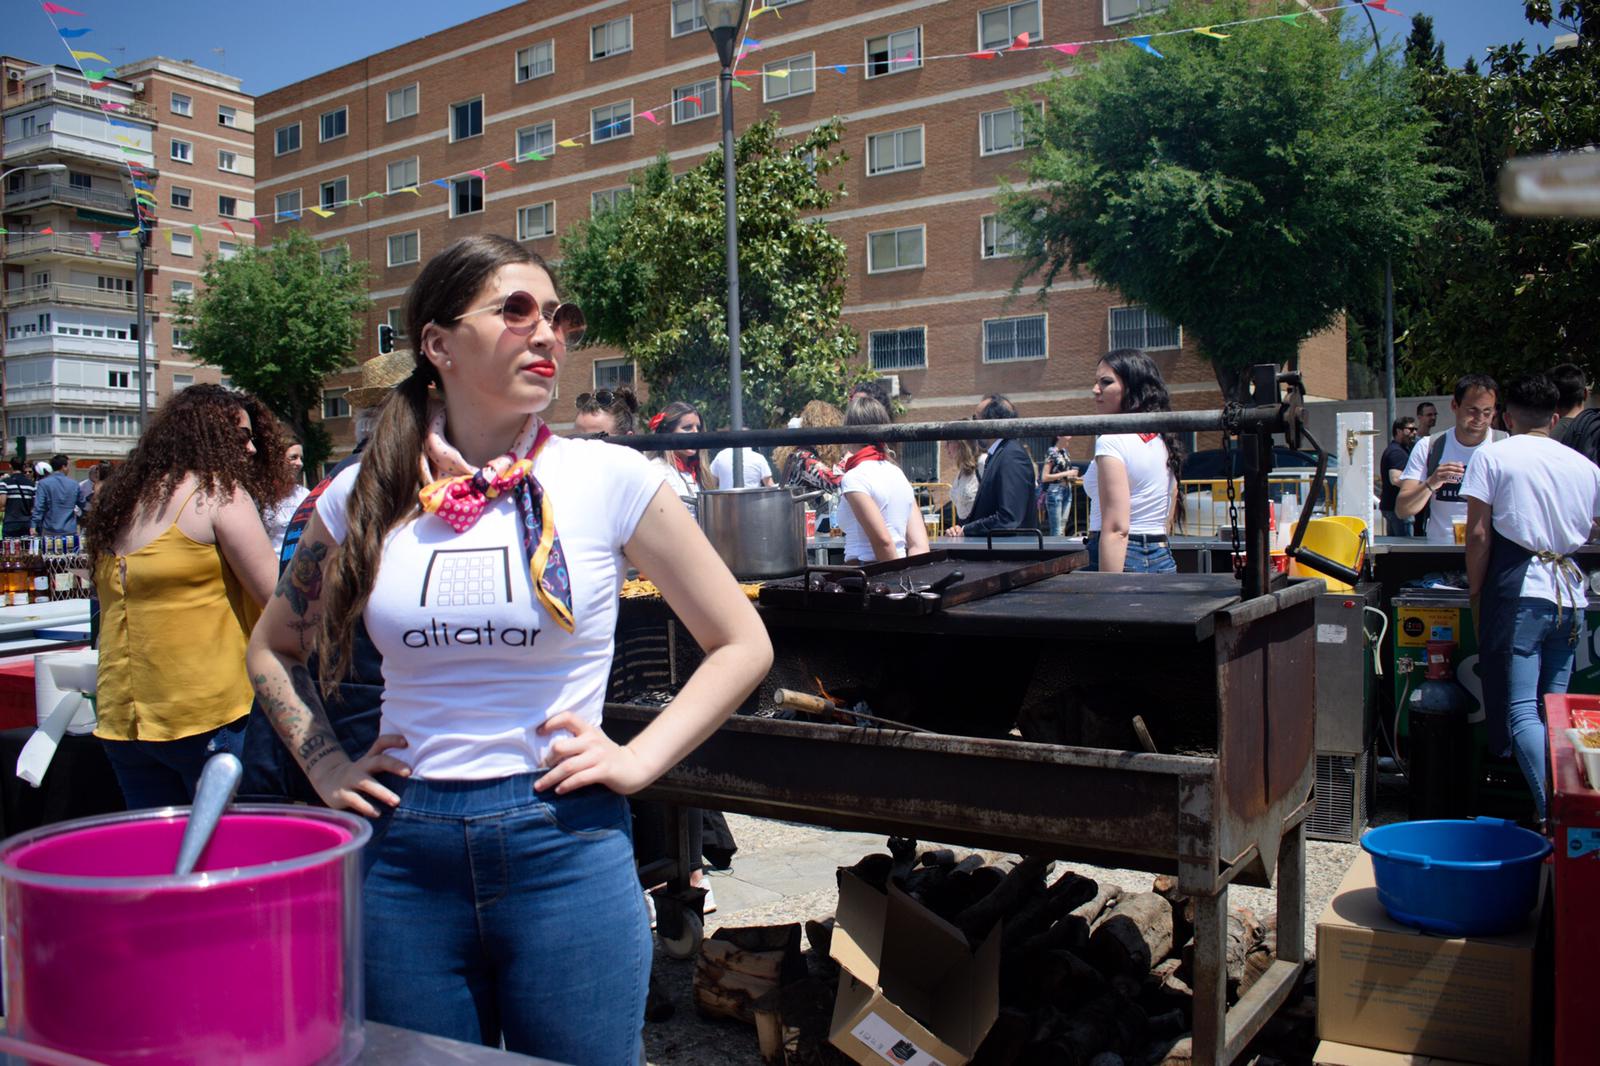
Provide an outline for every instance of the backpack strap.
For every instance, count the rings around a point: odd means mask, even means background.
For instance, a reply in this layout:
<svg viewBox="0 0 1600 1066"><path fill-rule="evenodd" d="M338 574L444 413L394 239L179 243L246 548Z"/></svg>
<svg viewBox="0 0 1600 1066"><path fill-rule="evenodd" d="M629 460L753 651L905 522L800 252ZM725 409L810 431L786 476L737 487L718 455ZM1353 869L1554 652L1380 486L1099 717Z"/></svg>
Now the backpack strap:
<svg viewBox="0 0 1600 1066"><path fill-rule="evenodd" d="M1429 455L1425 478L1430 478L1441 464L1446 442L1447 436L1450 431L1446 430L1430 438L1429 445Z"/></svg>

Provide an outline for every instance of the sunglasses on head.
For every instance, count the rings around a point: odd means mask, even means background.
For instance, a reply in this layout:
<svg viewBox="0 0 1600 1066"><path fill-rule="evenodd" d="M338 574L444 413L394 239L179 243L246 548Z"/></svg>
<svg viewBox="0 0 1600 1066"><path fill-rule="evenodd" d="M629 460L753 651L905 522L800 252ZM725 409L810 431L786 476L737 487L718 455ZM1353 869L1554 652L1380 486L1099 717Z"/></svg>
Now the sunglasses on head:
<svg viewBox="0 0 1600 1066"><path fill-rule="evenodd" d="M517 335L526 335L533 332L541 318L548 323L559 338L569 347L581 341L586 329L586 320L580 308L573 303L561 303L553 307L541 307L533 294L517 289L498 302L457 315L455 322L478 314L494 312L501 315L506 329Z"/></svg>
<svg viewBox="0 0 1600 1066"><path fill-rule="evenodd" d="M604 409L613 406L620 398L610 389L601 389L592 393L586 392L579 395L576 399L575 403L578 408L596 407Z"/></svg>

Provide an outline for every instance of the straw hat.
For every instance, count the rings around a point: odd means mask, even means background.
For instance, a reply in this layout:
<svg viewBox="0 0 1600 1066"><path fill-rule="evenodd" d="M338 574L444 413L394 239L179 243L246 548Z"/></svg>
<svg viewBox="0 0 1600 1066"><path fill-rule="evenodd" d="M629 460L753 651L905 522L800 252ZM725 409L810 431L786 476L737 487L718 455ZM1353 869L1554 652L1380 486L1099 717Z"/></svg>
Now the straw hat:
<svg viewBox="0 0 1600 1066"><path fill-rule="evenodd" d="M416 364L412 350L396 350L362 362L360 369L361 377L359 386L349 389L345 399L352 408L375 407L382 403L391 390L411 375Z"/></svg>

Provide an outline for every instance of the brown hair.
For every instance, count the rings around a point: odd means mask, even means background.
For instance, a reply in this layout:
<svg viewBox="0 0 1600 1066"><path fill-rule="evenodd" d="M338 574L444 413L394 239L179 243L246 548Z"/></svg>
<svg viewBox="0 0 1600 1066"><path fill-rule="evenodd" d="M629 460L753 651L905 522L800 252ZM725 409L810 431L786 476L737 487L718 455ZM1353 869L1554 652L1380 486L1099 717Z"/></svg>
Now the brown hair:
<svg viewBox="0 0 1600 1066"><path fill-rule="evenodd" d="M412 284L404 302L407 333L413 340L415 364L411 374L383 400L347 504L347 534L327 563L322 616L315 643L324 695L332 696L350 661L353 625L360 618L376 578L385 539L394 528L417 513L422 479L420 460L427 431L430 388L444 389L441 378L424 353L424 329L432 323L447 328L461 315L498 270L513 264L532 264L555 278L543 258L511 239L493 234L478 234L458 240L429 260Z"/></svg>
<svg viewBox="0 0 1600 1066"><path fill-rule="evenodd" d="M845 426L866 426L891 424L893 420L889 409L878 399L868 392L858 392L850 399L844 419ZM882 441L874 441L873 444L888 457L892 458Z"/></svg>
<svg viewBox="0 0 1600 1066"><path fill-rule="evenodd" d="M683 419L692 414L701 418L704 431L704 417L695 405L686 401L673 401L651 419L650 433L674 433ZM711 455L702 450L696 452L697 474L697 483L701 489L714 489L718 486L711 472ZM673 462L672 453L675 449L647 453L653 458L668 464Z"/></svg>
<svg viewBox="0 0 1600 1066"><path fill-rule="evenodd" d="M843 424L843 415L835 405L822 400L811 400L800 411L800 424L802 428L836 427ZM843 448L837 444L829 444L810 448L819 460L831 468L841 463ZM773 467L779 470L786 469L789 458L795 449L789 445L775 450L773 456Z"/></svg>
<svg viewBox="0 0 1600 1066"><path fill-rule="evenodd" d="M977 442L971 439L952 439L944 442L946 448L952 452L958 474L977 474L982 452Z"/></svg>
<svg viewBox="0 0 1600 1066"><path fill-rule="evenodd" d="M96 489L94 503L81 522L92 564L114 550L114 545L138 513L157 513L167 504L186 475L194 475L202 492L215 497L230 497L241 488L264 510L293 489L285 458L287 447L278 422L266 405L252 395L202 383L176 392L158 409L130 455ZM237 418L241 409L249 415L256 454L249 456L239 440Z"/></svg>
<svg viewBox="0 0 1600 1066"><path fill-rule="evenodd" d="M588 414L607 413L612 417L616 436L633 435L636 430L636 418L639 402L633 389L625 384L608 389L600 389L578 395L575 405L577 414ZM599 393L610 391L613 400L607 407L598 402Z"/></svg>

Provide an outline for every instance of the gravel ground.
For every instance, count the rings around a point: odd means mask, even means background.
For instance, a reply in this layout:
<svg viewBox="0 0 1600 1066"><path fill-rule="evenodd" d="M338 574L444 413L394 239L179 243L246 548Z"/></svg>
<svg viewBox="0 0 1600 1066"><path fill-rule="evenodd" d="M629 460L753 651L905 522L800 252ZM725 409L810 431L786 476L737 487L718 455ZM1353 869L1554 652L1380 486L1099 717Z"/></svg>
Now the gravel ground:
<svg viewBox="0 0 1600 1066"><path fill-rule="evenodd" d="M761 1060L753 1027L731 1021L702 1019L694 1009L692 995L693 961L671 960L657 947L655 970L676 1008L671 1020L645 1026L647 1058L651 1066L759 1066ZM772 903L711 915L706 923L708 933L722 926L770 925L824 918L834 912L836 889L830 872L816 878L815 887L803 892L793 892ZM1307 862L1306 950L1314 958L1315 924L1359 850L1358 846L1308 840ZM735 871L760 855L778 855L799 845L824 840L833 832L822 828L729 814L728 819L741 850L734 860ZM1067 868L1135 890L1147 889L1151 875L1141 871L1103 869L1074 863L1056 866L1057 871ZM1276 911L1275 894L1269 890L1235 886L1229 893L1229 904L1250 906L1262 918ZM1392 805L1380 794L1380 810L1374 821L1393 821Z"/></svg>

